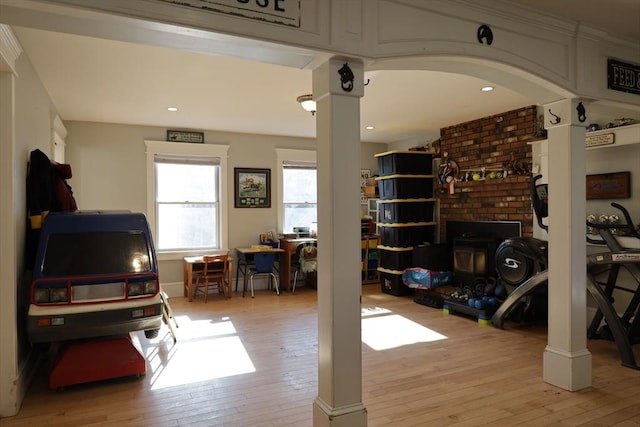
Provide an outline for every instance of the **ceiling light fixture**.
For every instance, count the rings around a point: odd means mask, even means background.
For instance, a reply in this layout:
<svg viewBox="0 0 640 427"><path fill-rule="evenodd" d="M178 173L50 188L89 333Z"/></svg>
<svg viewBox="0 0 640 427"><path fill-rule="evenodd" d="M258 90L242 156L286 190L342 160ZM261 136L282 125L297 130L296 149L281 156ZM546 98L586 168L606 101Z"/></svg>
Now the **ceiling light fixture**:
<svg viewBox="0 0 640 427"><path fill-rule="evenodd" d="M494 90L494 87L490 86L485 86L480 89L484 92L489 92Z"/></svg>
<svg viewBox="0 0 640 427"><path fill-rule="evenodd" d="M177 107L168 107L167 110L171 112L175 112L179 110L178 109Z"/></svg>
<svg viewBox="0 0 640 427"><path fill-rule="evenodd" d="M302 95L298 97L297 98L297 102L299 102L304 110L311 112L312 115L315 115L316 109L316 103L313 99L312 95L308 94L306 95Z"/></svg>
<svg viewBox="0 0 640 427"><path fill-rule="evenodd" d="M364 128L367 130L371 130L375 129L375 127L371 125L367 126Z"/></svg>

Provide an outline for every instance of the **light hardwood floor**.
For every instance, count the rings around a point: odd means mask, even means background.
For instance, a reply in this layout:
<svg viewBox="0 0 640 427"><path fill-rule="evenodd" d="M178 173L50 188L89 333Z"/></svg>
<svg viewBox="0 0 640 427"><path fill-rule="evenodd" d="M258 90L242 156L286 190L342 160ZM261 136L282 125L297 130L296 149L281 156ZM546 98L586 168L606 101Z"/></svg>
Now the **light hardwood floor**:
<svg viewBox="0 0 640 427"><path fill-rule="evenodd" d="M184 298L172 298L171 303L179 324L177 344L173 344L165 329L152 342L140 337L148 361L146 375L138 379L125 378L68 387L62 391L48 389L49 359L37 374L18 415L0 420L2 427L30 426L312 426L312 401L317 393L317 324L316 291L301 287L295 295L258 291L255 299L238 297L228 300L212 297L206 305L201 299L188 303ZM593 386L587 389L571 393L542 382L542 356L546 343L546 328L507 323L505 331L479 325L471 318L453 315L414 303L411 297L396 297L381 293L377 285L365 285L362 304L369 314L363 330L373 330L378 345L384 345L383 337L400 340L399 331L384 332L383 323L395 321L414 338L425 332L420 325L444 335L447 339L409 344L377 351L363 343L363 401L368 410L368 426L640 426L640 371L622 367L613 342L591 340L588 344L593 356Z"/></svg>

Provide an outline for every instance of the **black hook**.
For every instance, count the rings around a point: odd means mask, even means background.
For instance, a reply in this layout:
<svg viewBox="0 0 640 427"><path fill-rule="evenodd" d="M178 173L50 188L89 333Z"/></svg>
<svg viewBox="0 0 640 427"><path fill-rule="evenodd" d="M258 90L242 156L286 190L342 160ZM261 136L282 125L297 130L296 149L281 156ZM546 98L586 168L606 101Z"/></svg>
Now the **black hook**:
<svg viewBox="0 0 640 427"><path fill-rule="evenodd" d="M484 24L477 29L477 38L478 42L482 44L486 41L487 45L491 45L493 41L493 33L491 29L488 25Z"/></svg>
<svg viewBox="0 0 640 427"><path fill-rule="evenodd" d="M553 113L552 113L550 109L548 111L550 115L551 115L556 119L554 120L550 120L550 123L553 124L557 124L561 122L561 118Z"/></svg>
<svg viewBox="0 0 640 427"><path fill-rule="evenodd" d="M578 118L581 123L585 122L586 120L586 110L582 103L583 102L579 102L576 108L578 114Z"/></svg>
<svg viewBox="0 0 640 427"><path fill-rule="evenodd" d="M364 83L364 86L368 86L370 82L370 79L367 79L366 83Z"/></svg>
<svg viewBox="0 0 640 427"><path fill-rule="evenodd" d="M347 92L352 91L354 83L354 76L353 72L348 65L348 63L344 63L344 65L337 71L340 76L341 84L342 89Z"/></svg>

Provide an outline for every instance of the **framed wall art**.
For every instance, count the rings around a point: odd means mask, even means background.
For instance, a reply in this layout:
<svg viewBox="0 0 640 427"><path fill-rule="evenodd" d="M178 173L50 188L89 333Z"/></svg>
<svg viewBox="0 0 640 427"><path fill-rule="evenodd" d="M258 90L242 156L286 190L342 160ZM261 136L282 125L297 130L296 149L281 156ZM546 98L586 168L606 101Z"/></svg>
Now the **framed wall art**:
<svg viewBox="0 0 640 427"><path fill-rule="evenodd" d="M234 199L236 208L267 208L271 207L271 184L270 169L242 168L234 168Z"/></svg>
<svg viewBox="0 0 640 427"><path fill-rule="evenodd" d="M586 200L601 199L625 199L631 197L631 183L629 170L624 172L609 173L588 175L586 177Z"/></svg>

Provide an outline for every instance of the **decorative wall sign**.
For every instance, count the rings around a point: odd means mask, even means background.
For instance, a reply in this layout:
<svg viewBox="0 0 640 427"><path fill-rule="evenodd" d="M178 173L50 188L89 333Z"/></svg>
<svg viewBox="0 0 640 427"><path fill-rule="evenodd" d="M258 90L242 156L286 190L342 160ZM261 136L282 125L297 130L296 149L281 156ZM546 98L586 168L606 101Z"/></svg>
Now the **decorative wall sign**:
<svg viewBox="0 0 640 427"><path fill-rule="evenodd" d="M279 24L296 27L300 27L300 0L195 0L152 0L165 3L170 3L184 7L188 7L206 12L216 12L239 16Z"/></svg>
<svg viewBox="0 0 640 427"><path fill-rule="evenodd" d="M586 180L586 196L587 200L600 199L615 199L630 198L630 172L626 171L627 172L607 173L603 174L587 175Z"/></svg>
<svg viewBox="0 0 640 427"><path fill-rule="evenodd" d="M607 87L610 89L640 95L640 65L626 63L612 59L608 59L607 64Z"/></svg>
<svg viewBox="0 0 640 427"><path fill-rule="evenodd" d="M204 132L189 131L173 130L167 130L167 141L174 142L204 143Z"/></svg>
<svg viewBox="0 0 640 427"><path fill-rule="evenodd" d="M599 134L591 135L587 134L585 138L585 143L586 147L593 147L605 145L609 145L614 144L615 140L615 133L606 133L604 134Z"/></svg>
<svg viewBox="0 0 640 427"><path fill-rule="evenodd" d="M271 207L270 174L270 169L234 168L234 199L236 208L267 208Z"/></svg>

